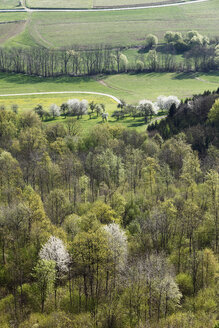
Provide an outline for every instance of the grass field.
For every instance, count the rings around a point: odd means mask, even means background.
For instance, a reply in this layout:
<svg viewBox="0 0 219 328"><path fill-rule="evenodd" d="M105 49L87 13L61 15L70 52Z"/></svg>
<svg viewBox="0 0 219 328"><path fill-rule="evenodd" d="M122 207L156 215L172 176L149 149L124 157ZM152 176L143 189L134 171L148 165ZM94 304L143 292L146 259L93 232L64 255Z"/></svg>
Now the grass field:
<svg viewBox="0 0 219 328"><path fill-rule="evenodd" d="M103 8L111 7L130 6L139 5L143 5L169 2L170 0L27 0L26 5L30 8L76 8L74 9L83 8L88 8L105 7ZM171 0L172 3L173 2L179 2L179 0ZM183 1L187 1L189 0L185 0Z"/></svg>
<svg viewBox="0 0 219 328"><path fill-rule="evenodd" d="M93 2L93 0L27 0L26 3L26 5L30 8L92 8Z"/></svg>
<svg viewBox="0 0 219 328"><path fill-rule="evenodd" d="M20 21L16 22L12 22L8 23L0 24L0 44L3 43L9 39L14 37L17 35L18 35L24 31L25 31L26 23L25 21Z"/></svg>
<svg viewBox="0 0 219 328"><path fill-rule="evenodd" d="M0 13L0 23L5 23L17 21L26 20L27 16L27 14L23 12L20 13L16 12L12 12L10 13L6 12L4 13Z"/></svg>
<svg viewBox="0 0 219 328"><path fill-rule="evenodd" d="M170 1L167 0L93 0L93 7L107 7L131 6L138 5L138 6L142 5L142 6L144 5L160 3L165 3ZM171 0L171 2L178 2L181 0ZM187 1L189 0L185 0Z"/></svg>
<svg viewBox="0 0 219 328"><path fill-rule="evenodd" d="M87 91L101 92L110 94L122 99L129 103L136 103L142 99L149 99L153 101L160 95L175 95L182 99L191 96L196 93L200 93L206 90L216 90L219 85L219 73L205 74L177 74L173 73L151 74L142 74L134 75L120 74L112 76L103 76L96 80L92 77L88 78L72 78L68 77L56 78L43 78L12 74L6 74L0 73L0 86L1 94L29 93L34 92ZM20 110L32 110L37 104L41 103L46 110L51 104L55 103L58 105L72 98L87 99L89 102L93 100L97 103L104 103L106 107L106 111L111 115L116 108L117 104L114 100L103 96L80 94L61 94L56 95L43 95L21 96L14 96L0 97L0 106L3 105L8 109L14 104L18 105ZM110 117L108 123L121 124L127 127L136 128L141 132L145 129L144 119L140 118L135 120L131 118L117 121ZM92 126L101 122L101 118L97 118L90 119L86 115L80 122L85 130ZM61 116L58 120L66 122Z"/></svg>
<svg viewBox="0 0 219 328"><path fill-rule="evenodd" d="M118 121L112 117L112 113L117 109L117 103L112 99L102 96L97 95L73 94L62 96L58 95L50 96L43 95L39 96L22 96L0 98L0 106L4 106L5 109L10 110L13 104L18 105L18 112L32 111L37 104L41 104L45 110L49 110L50 105L55 103L59 106L70 99L76 98L80 100L85 99L89 102L93 101L96 103L105 105L106 111L109 114L108 123L113 125L118 124L122 125L123 127L136 129L139 131L144 131L146 127L145 123L144 118L138 118L134 119L130 117L127 117L123 119ZM88 114L84 116L78 121L81 125L81 129L86 133L90 129L97 124L101 124L102 120L101 116L97 117L96 113L90 118ZM65 123L68 121L68 117L66 118L60 116L45 122L48 124L54 124L58 122Z"/></svg>
<svg viewBox="0 0 219 328"><path fill-rule="evenodd" d="M24 13L0 13L0 45L2 44L6 44L10 40L17 36L19 37L25 30L26 28L26 21L27 15Z"/></svg>
<svg viewBox="0 0 219 328"><path fill-rule="evenodd" d="M20 2L19 0L0 0L0 9L11 9L21 7Z"/></svg>
<svg viewBox="0 0 219 328"><path fill-rule="evenodd" d="M219 75L204 75L194 74L156 73L150 73L152 74L147 74L129 75L127 78L127 75L123 74L111 76L106 78L106 84L114 90L121 92L121 97L128 100L132 102L137 101L143 98L154 100L160 95L175 95L182 99L189 97L193 94L197 94L206 90L216 90L219 86Z"/></svg>
<svg viewBox="0 0 219 328"><path fill-rule="evenodd" d="M49 110L50 105L55 103L59 106L64 102L68 101L70 99L76 98L80 100L85 99L89 102L93 101L97 103L102 103L105 105L106 109L110 116L117 107L117 103L112 99L102 96L97 95L75 94L67 94L63 96L61 95L46 96L46 95L37 96L9 97L4 98L0 98L0 106L4 105L6 109L10 109L13 104L18 105L18 111L20 112L29 110L33 110L33 109L37 104L41 104L45 110ZM88 114L78 121L82 124L83 129L87 130L87 129L103 121L100 116L98 119L95 114L90 120ZM64 123L68 120L61 117L59 117L54 120L49 121L49 123L53 123L59 121ZM109 120L111 123L115 121L115 119L111 118ZM123 124L127 125L127 122L123 122Z"/></svg>
<svg viewBox="0 0 219 328"><path fill-rule="evenodd" d="M28 23L24 32L20 34L3 41L9 46L19 46L23 44L26 46L36 44L48 47L59 47L77 45L88 47L97 44L110 44L114 46L122 45L123 46L138 46L143 44L147 34L151 33L156 34L161 41L167 30L179 31L185 33L189 30L197 30L201 33L211 37L218 36L218 21L219 11L218 0L210 0L206 2L176 7L155 8L147 9L113 12L61 12L57 13L53 12L42 12L27 14ZM1 22L2 15L0 15Z"/></svg>
<svg viewBox="0 0 219 328"><path fill-rule="evenodd" d="M128 102L133 103L137 102L142 99L149 99L154 101L160 95L175 95L182 99L184 99L198 93L204 92L206 90L216 90L219 86L219 73L205 74L188 74L166 73L135 74L120 74L108 76L96 77L96 79L91 77L77 78L68 77L52 78L47 78L33 77L22 75L0 73L0 94L30 93L43 92L78 91L89 91L107 93L115 96ZM74 95L70 97L76 97Z"/></svg>

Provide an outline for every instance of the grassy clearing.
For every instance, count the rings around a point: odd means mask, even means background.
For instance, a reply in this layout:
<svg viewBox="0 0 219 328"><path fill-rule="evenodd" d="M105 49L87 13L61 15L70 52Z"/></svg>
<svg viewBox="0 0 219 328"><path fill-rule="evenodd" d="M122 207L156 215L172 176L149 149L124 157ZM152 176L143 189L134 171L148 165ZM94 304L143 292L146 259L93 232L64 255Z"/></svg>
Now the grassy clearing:
<svg viewBox="0 0 219 328"><path fill-rule="evenodd" d="M155 8L112 12L44 12L32 13L30 17L30 22L25 34L19 35L9 41L8 45L12 44L14 45L19 44L32 45L32 43L40 44L47 47L59 47L77 45L88 47L97 44L110 44L114 46L122 45L123 46L138 46L143 44L147 34L151 33L156 34L162 41L164 33L168 30L179 31L185 34L189 29L197 30L201 33L213 37L218 35L218 21L219 11L218 0L210 0L206 2L176 7Z"/></svg>

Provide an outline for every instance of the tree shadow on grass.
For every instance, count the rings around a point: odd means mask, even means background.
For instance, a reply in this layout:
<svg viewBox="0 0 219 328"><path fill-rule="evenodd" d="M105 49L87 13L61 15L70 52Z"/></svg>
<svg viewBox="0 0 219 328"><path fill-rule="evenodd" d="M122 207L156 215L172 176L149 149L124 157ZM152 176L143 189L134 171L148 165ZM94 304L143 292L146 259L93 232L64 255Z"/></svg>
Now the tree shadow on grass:
<svg viewBox="0 0 219 328"><path fill-rule="evenodd" d="M146 123L144 122L131 122L133 123L126 125L129 127L135 128L143 126L145 126L146 129Z"/></svg>
<svg viewBox="0 0 219 328"><path fill-rule="evenodd" d="M146 124L144 119L140 118L142 119L135 119L135 120L132 118L123 118L125 119L114 120L110 119L109 118L108 123L117 124L122 124L128 126L126 127L131 127L136 128L145 125L146 128Z"/></svg>
<svg viewBox="0 0 219 328"><path fill-rule="evenodd" d="M189 79L193 79L197 77L199 74L200 73L192 72L186 73L182 72L184 73L179 73L175 75L172 79L179 80Z"/></svg>
<svg viewBox="0 0 219 328"><path fill-rule="evenodd" d="M195 72L183 73L179 73L174 76L173 79L180 80L191 79L200 78L198 77L203 76L203 74L210 77L219 77L219 71L215 71L211 72L206 72L208 73L202 72Z"/></svg>
<svg viewBox="0 0 219 328"><path fill-rule="evenodd" d="M25 84L29 84L48 83L64 83L77 84L81 83L94 81L92 77L74 77L68 76L50 77L30 76L22 74L12 73L0 73L0 81L4 81L8 83Z"/></svg>

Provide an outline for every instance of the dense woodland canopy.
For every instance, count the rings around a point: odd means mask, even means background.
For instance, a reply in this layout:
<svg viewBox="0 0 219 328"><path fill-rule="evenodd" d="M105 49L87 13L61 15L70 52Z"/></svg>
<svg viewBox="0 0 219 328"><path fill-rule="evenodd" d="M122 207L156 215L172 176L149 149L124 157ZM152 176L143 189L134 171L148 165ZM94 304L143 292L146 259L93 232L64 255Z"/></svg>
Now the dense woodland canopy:
<svg viewBox="0 0 219 328"><path fill-rule="evenodd" d="M88 132L83 131L77 119L69 118L67 123L44 124L35 112L19 112L0 109L0 328L48 328L53 327L70 328L135 328L152 327L179 328L183 327L206 328L218 327L219 300L218 289L219 217L219 150L218 145L219 123L219 93L207 93L181 103L178 109L171 107L167 118L143 133L125 129L119 125L111 126L106 123L99 124Z"/></svg>

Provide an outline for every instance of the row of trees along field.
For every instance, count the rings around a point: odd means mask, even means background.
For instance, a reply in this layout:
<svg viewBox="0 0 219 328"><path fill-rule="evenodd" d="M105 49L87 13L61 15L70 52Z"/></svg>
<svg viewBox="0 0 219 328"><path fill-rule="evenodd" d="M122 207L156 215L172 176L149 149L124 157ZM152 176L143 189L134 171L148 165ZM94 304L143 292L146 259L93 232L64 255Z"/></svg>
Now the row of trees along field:
<svg viewBox="0 0 219 328"><path fill-rule="evenodd" d="M9 72L24 73L30 75L37 75L47 77L61 75L70 75L77 76L104 73L114 73L131 71L138 72L148 71L153 72L160 72L181 71L186 72L193 71L206 71L218 69L219 61L219 54L218 41L214 40L210 41L205 37L194 31L190 31L184 38L180 33L168 32L164 35L165 44L159 45L156 37L152 35L148 35L144 44L135 60L129 63L127 56L121 52L125 49L121 47L114 50L111 46L104 46L94 47L89 50L84 50L73 46L69 49L63 49L57 50L38 47L26 48L0 48L0 71L5 72ZM179 60L176 55L178 53L183 54L183 58Z"/></svg>
<svg viewBox="0 0 219 328"><path fill-rule="evenodd" d="M106 112L105 104L98 104L93 101L92 100L89 104L87 100L69 99L68 101L63 103L59 106L55 104L51 104L48 110L44 109L42 105L38 104L34 109L34 111L44 122L54 120L58 117L61 116L66 119L68 117L77 117L77 120L81 119L84 115L89 115L89 119L94 119L102 116L102 122L108 121L109 113ZM149 122L154 116L168 113L170 109L173 105L176 110L179 106L181 101L175 96L158 96L156 103L146 99L139 101L138 105L130 104L126 104L125 100L120 100L120 102L117 106L117 110L112 113L111 117L114 117L117 121L126 118L133 118L134 121L138 117L144 117L145 123ZM16 114L18 111L18 105L14 104L10 107ZM5 106L2 105L1 108L5 110Z"/></svg>
<svg viewBox="0 0 219 328"><path fill-rule="evenodd" d="M100 124L85 134L80 132L80 123L75 119L69 119L67 124L44 124L35 112L16 113L10 110L0 110L0 316L1 328L50 328L54 327L69 328L137 328L144 327L179 328L183 327L206 328L218 327L218 305L219 201L219 152L218 147L219 119L218 93L201 95L192 110L193 115L207 113L199 128L204 139L206 126L214 130L215 138L209 139L201 153L194 150L188 141L191 135L182 132L165 141L158 133L148 136L147 132L139 133L134 130L127 130L119 125ZM183 116L183 103L176 110Z"/></svg>

